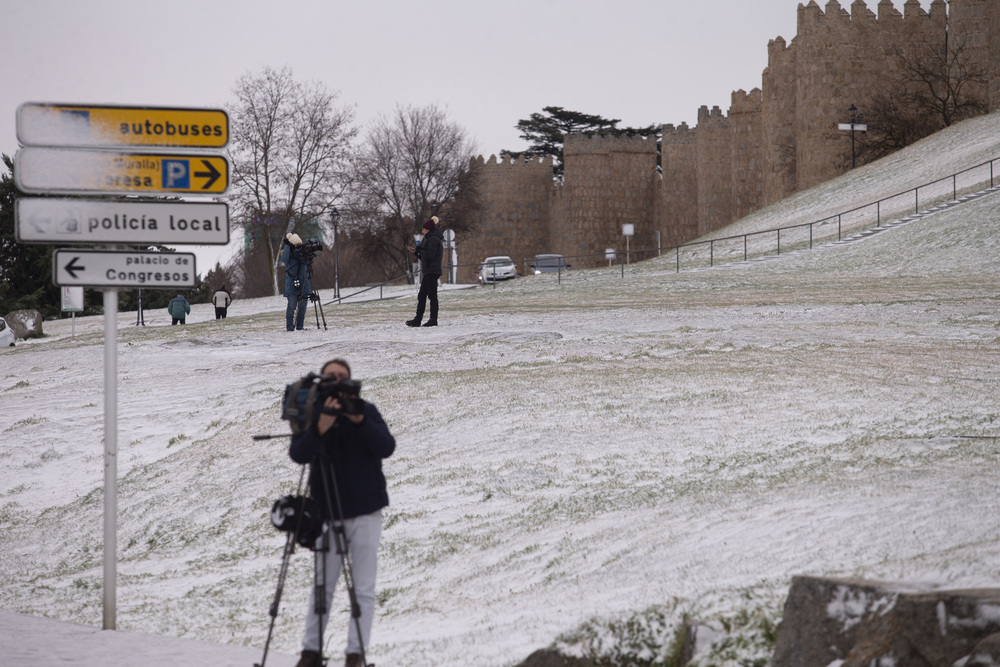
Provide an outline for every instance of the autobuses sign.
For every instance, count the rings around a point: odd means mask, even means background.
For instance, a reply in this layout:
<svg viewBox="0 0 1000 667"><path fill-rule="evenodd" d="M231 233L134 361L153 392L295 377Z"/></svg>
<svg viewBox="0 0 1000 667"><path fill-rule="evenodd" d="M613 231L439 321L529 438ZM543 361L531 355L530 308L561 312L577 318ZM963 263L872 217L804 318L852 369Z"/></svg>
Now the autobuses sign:
<svg viewBox="0 0 1000 667"><path fill-rule="evenodd" d="M221 148L227 145L229 138L229 122L227 112L219 109L199 109L159 107L99 106L45 103L24 103L17 110L17 135L20 142L27 146L107 147L130 146L193 148Z"/></svg>

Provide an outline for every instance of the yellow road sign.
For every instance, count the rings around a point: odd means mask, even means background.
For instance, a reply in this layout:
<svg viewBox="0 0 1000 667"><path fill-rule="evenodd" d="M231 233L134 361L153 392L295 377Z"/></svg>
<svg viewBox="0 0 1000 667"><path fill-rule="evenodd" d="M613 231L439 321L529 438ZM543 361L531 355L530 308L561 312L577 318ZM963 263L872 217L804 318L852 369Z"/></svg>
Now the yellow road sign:
<svg viewBox="0 0 1000 667"><path fill-rule="evenodd" d="M43 103L24 103L17 110L17 135L20 142L27 146L62 146L95 147L140 146L203 148L221 148L228 144L229 136L228 113L219 109L196 109L159 107L95 106Z"/></svg>
<svg viewBox="0 0 1000 667"><path fill-rule="evenodd" d="M15 183L18 189L27 193L79 194L83 193L136 194L150 193L215 195L224 193L229 187L229 166L225 156L209 154L167 154L29 147L18 151L15 157Z"/></svg>

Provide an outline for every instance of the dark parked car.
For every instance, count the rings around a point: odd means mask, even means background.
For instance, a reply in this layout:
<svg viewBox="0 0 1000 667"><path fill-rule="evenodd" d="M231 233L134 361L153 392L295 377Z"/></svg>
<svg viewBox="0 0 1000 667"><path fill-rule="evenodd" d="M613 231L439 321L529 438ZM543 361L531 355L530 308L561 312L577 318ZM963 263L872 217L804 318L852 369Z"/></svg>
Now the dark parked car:
<svg viewBox="0 0 1000 667"><path fill-rule="evenodd" d="M567 270L571 265L567 264L563 255L559 254L537 254L534 258L530 268L531 272L536 275L547 273L555 273Z"/></svg>

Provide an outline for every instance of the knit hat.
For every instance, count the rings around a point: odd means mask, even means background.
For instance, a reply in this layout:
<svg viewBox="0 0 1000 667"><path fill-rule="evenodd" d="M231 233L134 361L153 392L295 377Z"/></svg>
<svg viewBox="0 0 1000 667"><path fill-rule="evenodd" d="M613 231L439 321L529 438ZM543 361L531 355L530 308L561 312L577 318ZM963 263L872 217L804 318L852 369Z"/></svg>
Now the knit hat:
<svg viewBox="0 0 1000 667"><path fill-rule="evenodd" d="M290 244L295 245L300 245L302 242L301 238L296 234L290 233L286 235L286 238Z"/></svg>
<svg viewBox="0 0 1000 667"><path fill-rule="evenodd" d="M423 224L422 228L432 232L435 229L439 219L435 216L433 216Z"/></svg>

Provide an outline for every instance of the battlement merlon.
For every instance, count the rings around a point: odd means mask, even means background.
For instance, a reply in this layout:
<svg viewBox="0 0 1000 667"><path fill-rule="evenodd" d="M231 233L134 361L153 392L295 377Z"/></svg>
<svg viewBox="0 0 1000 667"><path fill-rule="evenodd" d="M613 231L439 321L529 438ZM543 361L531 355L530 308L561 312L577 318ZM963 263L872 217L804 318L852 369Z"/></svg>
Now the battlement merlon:
<svg viewBox="0 0 1000 667"><path fill-rule="evenodd" d="M880 1L877 7L878 11L878 21L900 19L904 16L896 9L891 0L880 0Z"/></svg>
<svg viewBox="0 0 1000 667"><path fill-rule="evenodd" d="M698 116L698 126L715 127L727 127L729 123L728 115L724 115L720 107L716 105L710 111L706 105L699 107Z"/></svg>
<svg viewBox="0 0 1000 667"><path fill-rule="evenodd" d="M571 155L586 155L620 153L651 153L655 155L657 143L655 137L619 135L607 135L579 133L564 135L564 157Z"/></svg>
<svg viewBox="0 0 1000 667"><path fill-rule="evenodd" d="M683 122L675 128L674 124L664 124L661 129L661 141L663 145L682 144L694 144L697 140L697 130L689 127L686 122Z"/></svg>
<svg viewBox="0 0 1000 667"><path fill-rule="evenodd" d="M851 15L852 21L861 21L876 20L876 13L870 10L864 0L855 0L851 6Z"/></svg>
<svg viewBox="0 0 1000 667"><path fill-rule="evenodd" d="M734 114L754 113L758 113L762 111L763 103L763 95L761 89L755 88L748 93L741 89L733 92L731 98L731 105L729 113L731 118Z"/></svg>

